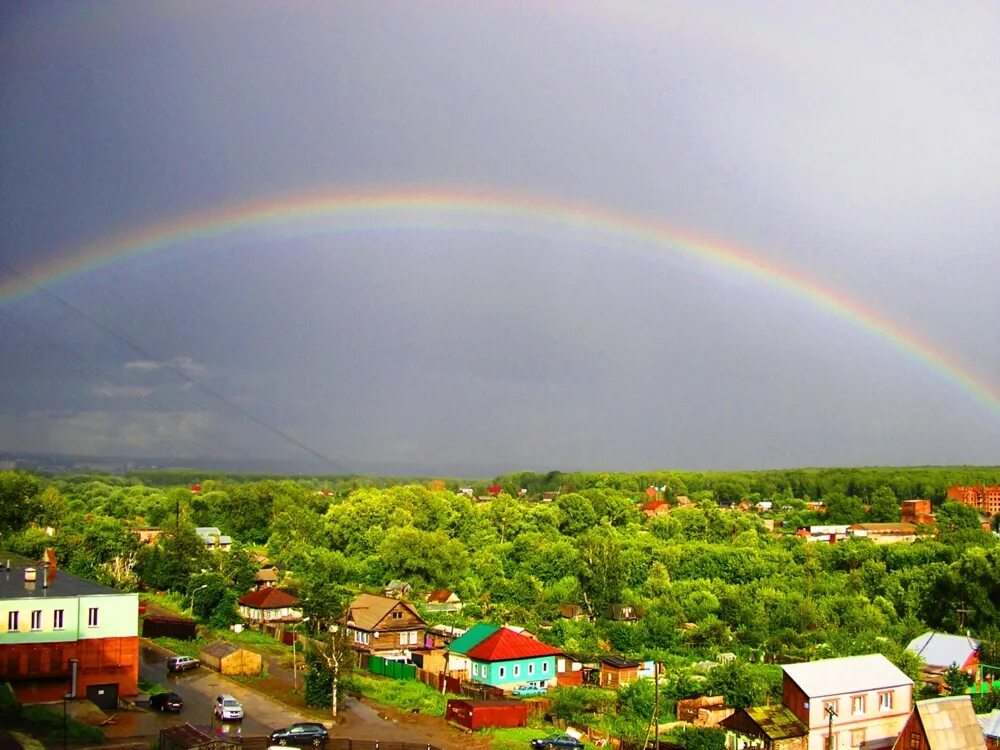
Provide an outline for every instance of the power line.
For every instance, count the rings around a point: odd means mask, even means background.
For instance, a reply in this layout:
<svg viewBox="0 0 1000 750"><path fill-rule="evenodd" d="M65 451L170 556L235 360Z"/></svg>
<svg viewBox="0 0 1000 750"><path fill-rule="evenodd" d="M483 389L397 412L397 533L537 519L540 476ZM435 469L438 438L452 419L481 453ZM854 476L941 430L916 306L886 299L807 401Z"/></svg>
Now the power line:
<svg viewBox="0 0 1000 750"><path fill-rule="evenodd" d="M230 408L260 427L332 467L339 473L352 474L347 468L322 453L290 435L283 430L265 421L212 388L201 383L176 366L158 357L148 350L94 318L82 310L5 262L0 261L2 266L37 290L52 298L78 316L131 350L146 360L153 361L193 387Z"/></svg>

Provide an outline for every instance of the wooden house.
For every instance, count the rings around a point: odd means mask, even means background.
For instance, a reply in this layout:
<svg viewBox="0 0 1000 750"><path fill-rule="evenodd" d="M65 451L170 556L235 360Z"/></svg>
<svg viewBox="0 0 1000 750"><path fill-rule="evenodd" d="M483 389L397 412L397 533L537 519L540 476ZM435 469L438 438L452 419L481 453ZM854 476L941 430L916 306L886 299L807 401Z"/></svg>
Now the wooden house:
<svg viewBox="0 0 1000 750"><path fill-rule="evenodd" d="M412 591L412 586L408 583L402 580L394 579L387 584L384 590L385 597L400 599L411 596Z"/></svg>
<svg viewBox="0 0 1000 750"><path fill-rule="evenodd" d="M600 657L600 672L599 683L602 688L616 689L621 686L639 680L639 671L642 666L640 662L626 659L616 656Z"/></svg>
<svg viewBox="0 0 1000 750"><path fill-rule="evenodd" d="M264 587L251 592L239 598L238 602L240 615L249 623L255 625L261 625L265 623L294 623L302 620L302 611L299 607L300 599L280 589L273 587Z"/></svg>
<svg viewBox="0 0 1000 750"><path fill-rule="evenodd" d="M911 712L894 745L892 750L987 750L986 740L973 708L970 695L946 697L917 702Z"/></svg>
<svg viewBox="0 0 1000 750"><path fill-rule="evenodd" d="M345 623L355 649L377 656L407 656L411 650L425 647L426 624L411 603L388 597L361 593L348 608Z"/></svg>
<svg viewBox="0 0 1000 750"><path fill-rule="evenodd" d="M774 705L739 709L719 722L718 727L726 731L733 741L727 744L727 747L742 750L752 748L763 750L807 750L809 730L789 709L782 705Z"/></svg>
<svg viewBox="0 0 1000 750"><path fill-rule="evenodd" d="M449 589L440 588L434 590L427 595L426 600L426 607L428 612L460 612L463 606L463 603L458 595Z"/></svg>

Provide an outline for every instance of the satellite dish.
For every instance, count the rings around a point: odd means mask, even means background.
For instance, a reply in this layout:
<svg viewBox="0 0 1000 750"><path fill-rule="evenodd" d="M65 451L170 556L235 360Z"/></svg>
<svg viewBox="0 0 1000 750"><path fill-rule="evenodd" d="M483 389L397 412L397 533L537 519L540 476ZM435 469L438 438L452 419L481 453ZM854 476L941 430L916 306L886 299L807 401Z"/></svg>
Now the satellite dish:
<svg viewBox="0 0 1000 750"><path fill-rule="evenodd" d="M379 632L377 631L376 630L373 634L376 639L379 638Z"/></svg>

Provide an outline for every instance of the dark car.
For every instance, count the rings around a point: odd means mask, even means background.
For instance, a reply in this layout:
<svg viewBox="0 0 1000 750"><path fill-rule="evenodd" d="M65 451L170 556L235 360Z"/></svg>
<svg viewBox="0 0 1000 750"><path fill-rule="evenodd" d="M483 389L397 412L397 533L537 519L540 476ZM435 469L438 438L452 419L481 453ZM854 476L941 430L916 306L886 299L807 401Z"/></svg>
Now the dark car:
<svg viewBox="0 0 1000 750"><path fill-rule="evenodd" d="M328 731L321 723L304 722L292 724L288 727L272 732L269 739L271 744L284 745L313 746L317 747L325 744L328 739Z"/></svg>
<svg viewBox="0 0 1000 750"><path fill-rule="evenodd" d="M564 734L560 735L553 735L548 737L531 740L531 745L534 750L579 750L583 747L583 743L569 735Z"/></svg>
<svg viewBox="0 0 1000 750"><path fill-rule="evenodd" d="M171 711L179 713L183 707L183 701L180 696L172 692L165 692L152 695L149 701L149 708L163 712Z"/></svg>
<svg viewBox="0 0 1000 750"><path fill-rule="evenodd" d="M189 656L175 656L167 659L167 668L168 672L179 672L197 668L200 664L199 660Z"/></svg>

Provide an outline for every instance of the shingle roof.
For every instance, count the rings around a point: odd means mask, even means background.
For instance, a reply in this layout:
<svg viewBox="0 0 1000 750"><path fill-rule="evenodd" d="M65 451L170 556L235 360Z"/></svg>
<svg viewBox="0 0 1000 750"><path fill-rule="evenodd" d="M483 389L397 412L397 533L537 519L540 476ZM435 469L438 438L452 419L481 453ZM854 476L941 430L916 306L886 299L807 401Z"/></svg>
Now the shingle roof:
<svg viewBox="0 0 1000 750"><path fill-rule="evenodd" d="M977 717L979 723L984 736L991 738L1000 738L1000 709L994 709L990 714L982 715Z"/></svg>
<svg viewBox="0 0 1000 750"><path fill-rule="evenodd" d="M559 650L506 628L501 628L468 651L467 656L472 659L491 662L555 655L562 653Z"/></svg>
<svg viewBox="0 0 1000 750"><path fill-rule="evenodd" d="M806 695L811 698L843 694L850 692L864 692L885 688L912 685L913 681L881 654L866 655L829 659L782 666L784 673L798 685Z"/></svg>
<svg viewBox="0 0 1000 750"><path fill-rule="evenodd" d="M619 669L633 668L637 668L640 666L640 662L626 659L616 656L606 656L600 658L600 662Z"/></svg>
<svg viewBox="0 0 1000 750"><path fill-rule="evenodd" d="M911 651L922 657L927 665L933 667L949 667L953 664L961 667L973 652L977 651L981 645L979 641L966 636L927 632L911 641L907 647Z"/></svg>
<svg viewBox="0 0 1000 750"><path fill-rule="evenodd" d="M246 594L238 599L240 605L260 609L277 609L297 606L301 601L296 597L274 587L267 587Z"/></svg>
<svg viewBox="0 0 1000 750"><path fill-rule="evenodd" d="M423 622L416 610L408 603L394 598L369 594L359 594L349 606L347 619L353 622L356 629L370 631L375 629L391 610L398 606L408 609L418 621ZM413 627L408 622L407 627Z"/></svg>
<svg viewBox="0 0 1000 750"><path fill-rule="evenodd" d="M499 626L482 623L477 623L461 636L452 642L449 647L449 651L456 654L467 655L469 650L475 647L485 639L494 633L499 630Z"/></svg>
<svg viewBox="0 0 1000 750"><path fill-rule="evenodd" d="M970 696L951 696L918 702L915 707L921 721L928 746L932 750L985 750L985 740L974 711Z"/></svg>

